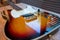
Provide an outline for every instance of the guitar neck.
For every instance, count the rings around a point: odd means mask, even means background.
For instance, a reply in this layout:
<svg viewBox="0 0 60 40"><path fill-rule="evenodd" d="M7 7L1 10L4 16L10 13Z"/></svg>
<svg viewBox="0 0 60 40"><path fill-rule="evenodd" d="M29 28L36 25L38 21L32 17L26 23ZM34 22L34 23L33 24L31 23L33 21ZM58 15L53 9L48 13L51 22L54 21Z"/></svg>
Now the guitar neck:
<svg viewBox="0 0 60 40"><path fill-rule="evenodd" d="M10 0L9 0L7 1L9 5L10 5L16 10L23 10L21 8L14 4L15 3Z"/></svg>

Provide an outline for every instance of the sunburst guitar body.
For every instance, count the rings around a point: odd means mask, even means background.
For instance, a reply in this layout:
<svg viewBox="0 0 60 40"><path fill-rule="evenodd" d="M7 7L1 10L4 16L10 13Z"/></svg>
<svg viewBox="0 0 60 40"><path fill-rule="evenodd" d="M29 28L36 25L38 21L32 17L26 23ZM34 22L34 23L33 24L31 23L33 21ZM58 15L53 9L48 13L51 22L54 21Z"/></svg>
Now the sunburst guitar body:
<svg viewBox="0 0 60 40"><path fill-rule="evenodd" d="M9 19L6 24L5 27L5 33L8 38L14 40L29 40L37 37L38 35L38 34L35 30L31 28L27 25L26 25L25 21L26 21L24 18L24 16L21 16L16 18L12 17L11 12L12 11L7 11L9 15ZM18 14L18 13L17 12L17 14ZM36 18L35 17L35 19L36 19Z"/></svg>

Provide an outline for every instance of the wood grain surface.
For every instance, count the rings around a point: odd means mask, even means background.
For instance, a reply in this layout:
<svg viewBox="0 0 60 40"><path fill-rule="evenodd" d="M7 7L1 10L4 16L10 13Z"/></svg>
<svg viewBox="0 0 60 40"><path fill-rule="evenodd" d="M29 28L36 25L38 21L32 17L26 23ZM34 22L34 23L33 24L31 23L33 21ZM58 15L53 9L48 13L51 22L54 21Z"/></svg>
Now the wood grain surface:
<svg viewBox="0 0 60 40"><path fill-rule="evenodd" d="M6 38L4 34L4 29L6 21L5 21L2 17L0 12L0 40L6 40Z"/></svg>

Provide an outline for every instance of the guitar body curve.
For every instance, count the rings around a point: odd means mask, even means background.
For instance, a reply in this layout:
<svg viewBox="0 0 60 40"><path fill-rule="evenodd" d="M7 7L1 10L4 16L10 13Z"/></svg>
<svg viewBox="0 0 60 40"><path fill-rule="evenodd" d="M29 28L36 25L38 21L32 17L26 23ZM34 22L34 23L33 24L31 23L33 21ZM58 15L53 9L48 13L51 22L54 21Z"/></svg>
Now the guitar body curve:
<svg viewBox="0 0 60 40"><path fill-rule="evenodd" d="M8 11L10 20L9 22L8 20L5 26L5 33L8 38L14 40L29 40L33 38L35 38L39 35L37 35L38 33L27 25L26 26L25 21L23 17L24 16L21 16L17 18L13 18L10 14L11 11Z"/></svg>

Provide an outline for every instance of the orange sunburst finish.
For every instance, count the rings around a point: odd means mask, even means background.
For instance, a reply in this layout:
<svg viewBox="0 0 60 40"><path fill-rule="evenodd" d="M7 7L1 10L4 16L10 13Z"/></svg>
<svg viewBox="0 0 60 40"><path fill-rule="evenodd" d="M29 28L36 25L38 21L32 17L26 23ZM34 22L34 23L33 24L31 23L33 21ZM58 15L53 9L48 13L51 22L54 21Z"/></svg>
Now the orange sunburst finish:
<svg viewBox="0 0 60 40"><path fill-rule="evenodd" d="M23 16L21 16L17 18L13 18L10 13L10 11L8 11L10 20L8 21L7 22L5 28L5 33L7 37L13 40L31 40L29 39L36 38L38 34L38 36L39 36L45 33L47 25L47 20L49 19L45 17L44 14L38 16L38 20L39 20L41 24L40 30L41 28L40 33L39 35L35 30L31 28L27 25L26 25L25 21L28 21L26 20L25 20ZM41 20L42 21L40 21L40 20Z"/></svg>
<svg viewBox="0 0 60 40"><path fill-rule="evenodd" d="M18 18L13 18L10 14L10 12L8 12L10 17L9 16L10 20L11 21L8 21L5 28L5 32L6 36L10 38L11 39L16 40L17 39L22 40L29 39L30 36L31 38L31 36L36 34L36 31L31 28L27 25L26 26L25 21L23 17L24 16L22 16Z"/></svg>

